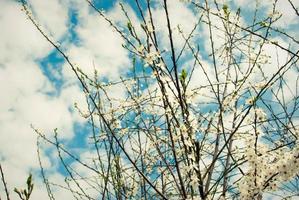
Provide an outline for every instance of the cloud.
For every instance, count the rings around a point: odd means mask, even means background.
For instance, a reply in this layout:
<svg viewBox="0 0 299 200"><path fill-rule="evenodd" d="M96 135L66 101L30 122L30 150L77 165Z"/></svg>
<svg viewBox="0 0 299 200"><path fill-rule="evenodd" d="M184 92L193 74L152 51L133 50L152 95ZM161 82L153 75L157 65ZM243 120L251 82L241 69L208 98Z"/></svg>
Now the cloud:
<svg viewBox="0 0 299 200"><path fill-rule="evenodd" d="M93 76L94 69L97 69L100 77L105 77L109 79L119 79L120 73L127 70L127 68L130 64L127 51L120 45L124 43L122 38L114 31L112 29L108 22L101 18L98 13L92 12L87 12L88 8L78 8L78 14L79 22L76 27L75 30L80 41L80 45L70 45L67 51L67 53L70 57L72 61L86 73L89 75ZM64 74L66 77L73 76L71 71L67 68L69 67L64 67ZM108 18L111 13L107 13Z"/></svg>
<svg viewBox="0 0 299 200"><path fill-rule="evenodd" d="M187 7L187 4L182 3L178 1L168 1L167 4L170 21L171 27L173 34L173 39L177 52L182 47L185 41L182 37L178 30L178 25L179 25L184 34L185 37L189 34L194 27L197 20L195 15L192 10ZM153 11L154 20L154 24L158 33L158 37L160 38L160 42L163 48L170 49L170 45L168 37L168 33L166 16L165 11L163 7L161 2L157 2L157 7ZM149 15L147 18L149 19Z"/></svg>
<svg viewBox="0 0 299 200"><path fill-rule="evenodd" d="M49 1L41 1L32 0L28 1L28 3L32 8L33 13L39 24L52 36L56 39L59 39L62 35L66 33L67 29L68 15L68 11L66 1L53 0Z"/></svg>
<svg viewBox="0 0 299 200"><path fill-rule="evenodd" d="M58 127L63 133L65 137L71 137L73 133L72 126L73 121L76 119L68 109L70 103L64 98L47 96L45 93L54 90L53 86L45 74L43 74L36 60L45 57L51 51L51 47L31 23L27 20L25 15L21 10L21 6L15 1L2 1L1 2L2 11L0 15L0 23L2 27L0 41L0 76L2 83L0 87L3 97L1 101L0 112L0 135L1 139L0 144L0 152L1 163L4 169L7 181L10 189L24 185L29 171L39 168L37 159L36 148L36 136L34 132L30 127L31 123L39 127L47 133L52 133L54 127ZM38 15L42 24L51 31L56 32L56 37L61 37L67 29L66 23L67 10L58 1L44 2L33 1L32 8L46 13ZM36 178L35 199L40 199L45 197L45 191L39 192L40 179ZM15 194L11 191L12 199L16 198ZM44 161L48 163L47 158L44 156ZM54 167L47 164L46 167ZM57 27L57 32L53 29Z"/></svg>
<svg viewBox="0 0 299 200"><path fill-rule="evenodd" d="M77 122L83 123L84 121L73 108L73 103L78 102L80 107L86 110L85 98L69 67L62 63L52 63L51 58L47 56L54 50L29 21L21 10L21 6L14 1L1 1L2 11L0 15L0 22L2 29L0 41L0 77L4 84L0 85L1 90L6 97L1 100L0 113L0 134L1 138L0 145L0 157L10 189L14 187L23 187L29 172L39 170L36 149L36 135L30 127L31 123L49 137L53 137L53 129L57 128L62 139L71 139L74 135L73 125ZM127 70L129 63L127 52L121 46L122 40L109 26L105 21L89 10L85 3L81 5L78 17L80 22L74 30L80 40L80 46L73 45L71 41L63 41L64 46L72 61L77 63L89 74L93 74L93 62L98 70L101 77L118 79L121 73ZM58 1L29 1L35 18L45 32L57 41L69 36L70 23L69 18L69 8L76 9L76 6L71 6L69 1L64 2ZM58 162L51 160L56 156L45 154L51 147L46 145L41 152L44 166L52 182L63 184L64 180L58 169ZM63 65L62 74L56 73L55 76L63 79L61 90L57 93L53 83L41 69L39 60L48 60L51 67L50 71L58 67L54 65ZM36 187L33 193L33 199L46 199L46 193L41 179L34 173ZM63 195L67 199L71 198L70 194L61 189L55 188L55 192L61 199ZM114 87L109 90L111 96L117 98L123 95L118 88ZM17 197L11 192L12 199Z"/></svg>
<svg viewBox="0 0 299 200"><path fill-rule="evenodd" d="M45 55L49 51L50 47L47 43L38 32L26 18L26 15L20 10L21 6L14 1L2 0L1 5L3 12L0 13L0 19L2 28L1 32L1 36L0 53L0 61L2 65L2 69L4 63L9 61L16 60L21 61L19 60L27 59L30 57L40 57ZM12 18L14 23L12 24Z"/></svg>
<svg viewBox="0 0 299 200"><path fill-rule="evenodd" d="M277 22L276 21L274 26L281 28L286 28L291 25L298 24L298 16L297 16L295 11L289 2L290 1L278 0L275 9L278 13L283 14ZM258 5L258 8L260 12L265 14L268 15L273 12L273 5L274 1L272 0L257 1L247 0L235 0L234 2L235 4L243 9L255 10L257 8L256 5ZM291 0L291 1L295 7L299 4L299 0Z"/></svg>
<svg viewBox="0 0 299 200"><path fill-rule="evenodd" d="M282 28L289 27L287 26L294 25L298 25L298 16L297 16L295 11L292 7L290 3L287 1L279 0L277 4L277 11L281 13L282 15L282 16L275 25L276 26ZM291 0L291 1L296 7L296 4L298 9L299 1L299 0Z"/></svg>

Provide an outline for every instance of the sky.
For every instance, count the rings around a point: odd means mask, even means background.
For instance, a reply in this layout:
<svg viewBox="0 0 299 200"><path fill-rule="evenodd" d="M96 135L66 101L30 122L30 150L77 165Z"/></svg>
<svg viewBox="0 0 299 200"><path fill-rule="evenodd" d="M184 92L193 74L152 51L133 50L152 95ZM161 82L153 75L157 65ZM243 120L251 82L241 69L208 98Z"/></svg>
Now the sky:
<svg viewBox="0 0 299 200"><path fill-rule="evenodd" d="M10 189L17 187L23 187L29 172L33 173L36 184L32 199L46 199L46 194L40 178L36 144L36 135L30 125L32 125L47 135L53 135L53 129L58 128L62 140L68 141L67 144L77 149L81 156L89 154L81 150L86 143L80 139L88 129L86 122L73 108L76 101L82 108L86 108L85 97L74 74L58 52L46 41L27 18L20 5L17 1L9 0L0 0L0 78L1 82L0 87L1 92L0 105L0 161L4 171L6 180ZM85 0L27 0L36 20L52 39L60 43L62 48L73 62L89 75L93 74L95 67L103 79L110 80L118 80L120 76L125 76L131 63L130 55L121 45L123 41L104 19L99 17L88 5ZM171 0L169 3L170 15L173 21L173 28L179 23L185 31L190 31L197 18L197 13L190 9L187 4L176 0ZM61 168L52 147L44 144L42 154L44 167L49 171L52 182L63 182L64 178ZM298 23L298 17L286 0L278 0L278 9L284 14L278 24L299 38ZM109 18L118 23L126 23L117 1L98 0L95 4L98 8L103 9ZM226 2L234 7L244 8L244 24L254 9L253 0L235 0ZM161 33L162 42L166 40L167 34L163 28L166 23L162 9L157 7L154 12L158 29ZM136 8L133 0L122 1L135 23L140 22L140 18L135 14ZM125 94L120 89L111 87L109 94L118 97ZM291 84L296 80L298 73L290 72L287 81ZM55 191L61 199L71 199L70 194L60 191ZM272 46L269 44L269 54L277 55ZM265 8L271 4L269 0L261 1ZM194 85L203 84L204 80L194 80ZM0 183L0 197L3 197L3 187ZM182 45L182 40L177 38L176 45ZM201 30L204 38L208 30ZM299 6L299 0L294 0L294 5ZM280 53L282 62L285 57ZM208 48L208 44L203 43L204 47ZM287 46L288 42L280 41ZM14 200L14 192L10 192Z"/></svg>

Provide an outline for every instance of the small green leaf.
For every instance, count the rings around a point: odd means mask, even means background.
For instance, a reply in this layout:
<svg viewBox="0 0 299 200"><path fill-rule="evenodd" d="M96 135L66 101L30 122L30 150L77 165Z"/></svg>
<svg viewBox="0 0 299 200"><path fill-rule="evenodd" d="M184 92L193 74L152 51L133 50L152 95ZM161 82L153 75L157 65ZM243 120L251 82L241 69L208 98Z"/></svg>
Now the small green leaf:
<svg viewBox="0 0 299 200"><path fill-rule="evenodd" d="M32 175L31 173L27 179L27 186L29 187L31 185L32 179Z"/></svg>
<svg viewBox="0 0 299 200"><path fill-rule="evenodd" d="M131 22L127 22L127 26L130 31L132 29L132 25Z"/></svg>
<svg viewBox="0 0 299 200"><path fill-rule="evenodd" d="M134 67L136 63L136 57L134 55L132 59L133 65Z"/></svg>
<svg viewBox="0 0 299 200"><path fill-rule="evenodd" d="M16 188L14 188L14 192L18 193L19 195L20 191Z"/></svg>
<svg viewBox="0 0 299 200"><path fill-rule="evenodd" d="M229 5L224 4L222 8L226 16L228 16L229 15L228 6Z"/></svg>
<svg viewBox="0 0 299 200"><path fill-rule="evenodd" d="M267 27L267 23L263 21L261 23L260 21L260 26L265 27Z"/></svg>
<svg viewBox="0 0 299 200"><path fill-rule="evenodd" d="M228 7L225 3L222 8L225 12L225 9L227 12Z"/></svg>
<svg viewBox="0 0 299 200"><path fill-rule="evenodd" d="M26 183L27 185L27 189L20 189L14 188L14 192L16 192L21 200L29 200L30 197L33 190L34 185L33 182L32 174L30 174L27 179Z"/></svg>
<svg viewBox="0 0 299 200"><path fill-rule="evenodd" d="M180 79L182 82L186 82L185 81L187 77L187 71L184 69L182 69L180 77Z"/></svg>

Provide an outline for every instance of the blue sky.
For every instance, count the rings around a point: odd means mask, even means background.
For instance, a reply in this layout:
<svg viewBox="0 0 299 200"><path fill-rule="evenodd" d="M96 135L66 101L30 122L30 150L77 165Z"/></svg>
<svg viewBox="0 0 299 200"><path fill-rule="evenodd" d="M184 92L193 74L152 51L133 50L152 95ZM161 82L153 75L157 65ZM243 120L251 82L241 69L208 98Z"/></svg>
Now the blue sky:
<svg viewBox="0 0 299 200"><path fill-rule="evenodd" d="M59 53L49 45L26 18L18 2L7 0L0 0L0 5L3 10L0 15L0 27L3 27L0 34L0 78L3 82L0 87L3 93L1 100L0 113L0 160L7 172L7 179L11 187L22 185L29 171L35 171L39 169L36 152L36 137L29 124L32 124L48 136L52 137L54 128L58 128L60 138L68 147L73 148L81 157L91 152L82 152L81 149L87 147L88 139L83 139L85 133L90 131L90 127L74 108L74 102L78 103L82 110L86 109L85 97L75 76ZM89 75L93 74L93 67L98 69L102 80L118 80L120 76L128 74L128 66L132 65L131 56L121 45L123 41L102 18L98 17L88 6L85 1L73 0L61 1L57 0L49 1L30 0L29 3L33 11L35 18L53 40L59 42L72 61ZM186 32L190 31L197 18L197 13L189 9L187 5L177 1L170 1L170 10L173 21L173 27L180 24ZM63 181L63 171L53 152L53 147L45 145L43 155L45 167L56 182ZM278 23L279 27L289 31L298 38L298 18L286 3L279 3L279 9L285 14ZM118 5L119 1L94 1L97 7L104 10L111 19L122 25L127 24ZM232 8L241 7L243 24L249 23L254 6L253 1L245 0L229 1ZM166 40L167 34L163 28L165 23L162 10L158 7L154 9L157 25L161 40L161 44L165 49L169 48ZM133 0L122 1L129 11L134 23L140 23L140 17L136 16L136 6ZM208 49L207 30L201 27L196 41L205 41L200 43L200 48L204 50ZM111 96L117 98L125 98L125 92L119 88L111 87L109 91ZM43 199L45 194L42 187L37 187L33 199ZM194 86L206 84L205 79L196 79L189 85ZM292 71L288 76L288 83L292 84L298 75ZM182 60L182 66L190 66L189 57L185 56ZM275 56L277 52L269 44L268 49L271 55ZM203 50L204 64L209 66L210 62ZM183 40L177 36L175 43L179 46L183 44ZM288 41L283 38L277 38L283 45L288 46ZM267 14L268 9L260 11L259 16ZM42 185L40 177L36 177L38 186ZM284 61L286 55L281 53L280 62ZM61 199L68 198L67 194L57 193L61 195ZM266 9L270 4L261 2ZM291 98L291 94L286 94L286 98ZM269 73L272 72L269 64ZM298 6L299 1L294 1ZM138 64L142 66L140 60Z"/></svg>

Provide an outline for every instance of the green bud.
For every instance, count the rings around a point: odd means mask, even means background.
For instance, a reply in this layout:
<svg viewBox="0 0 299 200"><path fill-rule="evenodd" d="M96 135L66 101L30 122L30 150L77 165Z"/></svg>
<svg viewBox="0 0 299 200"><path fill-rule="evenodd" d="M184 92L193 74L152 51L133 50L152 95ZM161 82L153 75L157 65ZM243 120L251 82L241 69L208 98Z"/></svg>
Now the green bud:
<svg viewBox="0 0 299 200"><path fill-rule="evenodd" d="M180 77L180 79L182 82L186 82L185 81L187 77L187 71L184 69L182 69Z"/></svg>

